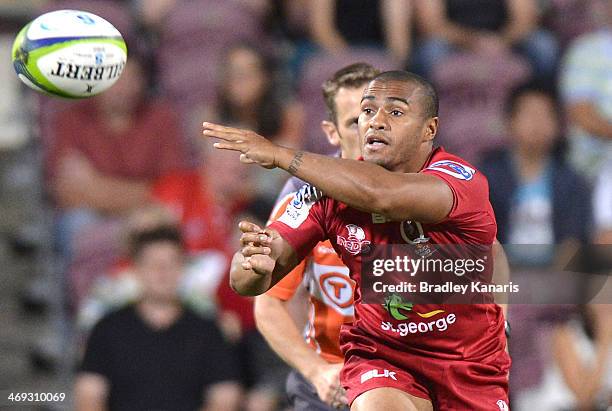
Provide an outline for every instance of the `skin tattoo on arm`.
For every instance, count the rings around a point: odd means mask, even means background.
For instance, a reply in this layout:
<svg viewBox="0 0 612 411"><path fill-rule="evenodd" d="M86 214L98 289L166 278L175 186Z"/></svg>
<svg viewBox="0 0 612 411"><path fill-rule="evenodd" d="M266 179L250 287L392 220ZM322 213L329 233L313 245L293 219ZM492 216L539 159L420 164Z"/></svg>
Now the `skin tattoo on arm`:
<svg viewBox="0 0 612 411"><path fill-rule="evenodd" d="M304 154L304 152L302 151L298 151L293 158L287 170L289 173L294 174L298 171L302 163L302 158Z"/></svg>

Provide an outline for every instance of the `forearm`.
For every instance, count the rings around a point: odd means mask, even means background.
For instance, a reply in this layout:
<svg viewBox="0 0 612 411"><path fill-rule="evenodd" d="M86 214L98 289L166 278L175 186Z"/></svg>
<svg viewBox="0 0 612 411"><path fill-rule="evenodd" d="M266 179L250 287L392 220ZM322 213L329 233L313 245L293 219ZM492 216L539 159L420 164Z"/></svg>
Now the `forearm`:
<svg viewBox="0 0 612 411"><path fill-rule="evenodd" d="M505 43L512 45L524 39L528 34L534 30L537 25L537 16L538 12L535 4L536 3L530 0L514 0L509 2L510 12L509 22L502 32L502 37Z"/></svg>
<svg viewBox="0 0 612 411"><path fill-rule="evenodd" d="M385 178L393 178L392 174L378 165L361 161L341 159L305 152L287 149L281 149L275 161L278 167L322 190L325 194L350 206L365 211L378 212L377 204L378 200L377 196L379 188L385 184ZM331 175L329 170L335 170Z"/></svg>
<svg viewBox="0 0 612 411"><path fill-rule="evenodd" d="M255 316L257 328L267 341L272 349L288 364L307 378L315 367L325 363L325 362L304 340L288 311L285 301L264 294L259 296L255 300Z"/></svg>
<svg viewBox="0 0 612 411"><path fill-rule="evenodd" d="M494 259L493 274L493 283L501 285L509 284L510 280L510 269L506 254L501 244L496 239L493 244L492 249ZM502 308L505 317L507 320L508 302L508 293L496 294L496 301Z"/></svg>
<svg viewBox="0 0 612 411"><path fill-rule="evenodd" d="M453 200L452 193L446 184L436 177L414 173L391 172L376 164L370 162L335 158L316 154L281 148L277 151L274 164L323 191L326 195L361 211L381 214L394 221L410 219L422 222L437 222L444 218L450 210Z"/></svg>
<svg viewBox="0 0 612 411"><path fill-rule="evenodd" d="M583 102L581 103L576 103L569 106L569 116L572 122L573 122L589 133L602 138L608 139L612 139L612 123L602 116L591 102Z"/></svg>
<svg viewBox="0 0 612 411"><path fill-rule="evenodd" d="M386 0L383 4L383 19L385 23L385 33L387 46L394 56L400 60L405 60L410 54L411 47L412 17L412 9L413 7L412 0Z"/></svg>
<svg viewBox="0 0 612 411"><path fill-rule="evenodd" d="M233 257L231 264L230 275L230 284L233 290L239 294L245 296L255 296L265 293L271 286L272 274L261 274L257 273L251 269L243 269L242 264L245 260L244 255L239 252L236 252Z"/></svg>
<svg viewBox="0 0 612 411"><path fill-rule="evenodd" d="M315 41L325 49L330 50L340 49L346 47L345 41L335 27L334 21L335 5L333 0L311 0L310 5L310 29L311 35Z"/></svg>

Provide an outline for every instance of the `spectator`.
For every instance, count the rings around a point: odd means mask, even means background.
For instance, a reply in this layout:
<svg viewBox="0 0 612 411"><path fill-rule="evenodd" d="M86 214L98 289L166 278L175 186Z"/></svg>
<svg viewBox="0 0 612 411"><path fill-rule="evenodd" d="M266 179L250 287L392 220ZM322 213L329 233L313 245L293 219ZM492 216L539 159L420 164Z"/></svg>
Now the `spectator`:
<svg viewBox="0 0 612 411"><path fill-rule="evenodd" d="M362 0L358 4L350 0L316 0L310 2L310 29L313 40L325 50L331 53L336 53L350 46L371 46L387 49L390 54L400 62L405 62L411 53L412 15L413 0Z"/></svg>
<svg viewBox="0 0 612 411"><path fill-rule="evenodd" d="M561 69L561 77L560 86L571 127L569 136L570 148L570 159L572 164L592 178L595 178L606 161L612 161L612 89L610 85L612 81L612 3L608 1L605 10L606 25L600 30L582 36L573 42L564 59Z"/></svg>
<svg viewBox="0 0 612 411"><path fill-rule="evenodd" d="M417 71L427 76L434 65L455 50L467 50L494 55L504 50L515 49L530 61L538 77L546 78L554 74L559 54L557 41L551 33L538 27L538 15L537 2L533 0L430 0L418 3L418 23L425 37L423 43L416 50L415 63Z"/></svg>
<svg viewBox="0 0 612 411"><path fill-rule="evenodd" d="M146 70L136 55L132 55L121 77L111 90L87 101L70 106L70 110L58 113L51 124L52 129L47 141L46 167L51 193L59 209L59 244L65 256L69 255L76 234L88 224L101 221L106 217L120 217L126 212L147 203L150 183L163 174L186 166L186 150L179 126L171 107L158 101L149 99L146 93Z"/></svg>
<svg viewBox="0 0 612 411"><path fill-rule="evenodd" d="M595 230L596 230L595 241L601 244L612 244L612 160L601 168L594 191L594 203L593 201Z"/></svg>
<svg viewBox="0 0 612 411"><path fill-rule="evenodd" d="M508 149L491 154L486 158L481 169L493 183L490 187L490 195L498 225L498 237L501 243L540 245L535 247L506 247L511 263L520 261L529 265L549 265L559 257L557 253L573 242L588 242L591 217L590 195L587 184L554 151L560 130L557 104L554 96L550 91L535 84L525 84L515 89L508 100L507 109L510 140Z"/></svg>
<svg viewBox="0 0 612 411"><path fill-rule="evenodd" d="M527 392L516 402L517 410L561 410L569 409L579 411L607 410L612 404L612 372L610 367L612 363L612 312L608 304L593 304L585 306L581 306L577 317L553 328L552 335L552 363L545 369L544 377L540 385Z"/></svg>
<svg viewBox="0 0 612 411"><path fill-rule="evenodd" d="M199 317L179 303L177 288L185 267L185 252L179 231L172 226L164 226L136 233L130 241L130 250L135 272L141 284L141 296L137 303L105 316L94 328L89 338L75 386L76 410L97 410L101 409L120 410L237 410L240 396L236 373L237 367L230 350L214 322Z"/></svg>
<svg viewBox="0 0 612 411"><path fill-rule="evenodd" d="M167 206L180 222L187 248L190 253L197 253L208 249L227 250L233 217L254 198L253 189L255 182L247 167L236 161L236 153L225 154L218 152L208 154L209 149L202 147L198 169L165 174L152 185L151 193L153 200Z"/></svg>
<svg viewBox="0 0 612 411"><path fill-rule="evenodd" d="M291 147L300 147L303 129L303 110L300 104L279 92L276 62L255 46L247 43L241 43L230 47L219 65L219 91L214 115L220 120L240 127L251 128L257 131L271 136L274 140Z"/></svg>

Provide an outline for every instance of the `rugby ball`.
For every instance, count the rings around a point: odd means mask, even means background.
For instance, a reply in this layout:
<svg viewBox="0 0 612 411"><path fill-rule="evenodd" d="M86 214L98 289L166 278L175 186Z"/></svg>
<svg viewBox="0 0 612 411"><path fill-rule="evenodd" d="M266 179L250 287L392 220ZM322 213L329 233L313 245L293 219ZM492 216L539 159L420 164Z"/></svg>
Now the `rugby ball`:
<svg viewBox="0 0 612 411"><path fill-rule="evenodd" d="M12 49L12 59L14 68L19 78L32 89L56 96L67 98L86 98L100 93L111 87L120 77L127 59L127 47L121 34L111 23L92 13L75 10L58 10L41 15L22 28L15 39Z"/></svg>

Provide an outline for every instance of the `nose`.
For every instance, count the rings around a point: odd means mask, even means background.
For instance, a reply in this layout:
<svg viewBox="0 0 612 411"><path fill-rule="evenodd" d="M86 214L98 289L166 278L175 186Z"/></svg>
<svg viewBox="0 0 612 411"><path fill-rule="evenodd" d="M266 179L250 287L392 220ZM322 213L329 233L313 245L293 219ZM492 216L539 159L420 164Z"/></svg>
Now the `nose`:
<svg viewBox="0 0 612 411"><path fill-rule="evenodd" d="M385 113L383 109L384 108L380 108L373 117L371 117L369 125L369 128L375 130L387 130L388 128L388 124Z"/></svg>

